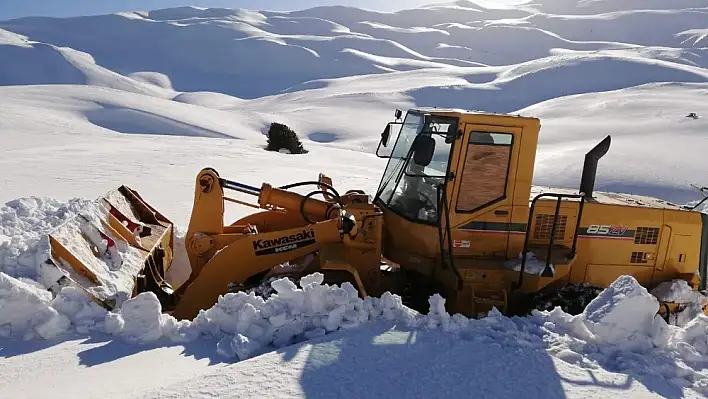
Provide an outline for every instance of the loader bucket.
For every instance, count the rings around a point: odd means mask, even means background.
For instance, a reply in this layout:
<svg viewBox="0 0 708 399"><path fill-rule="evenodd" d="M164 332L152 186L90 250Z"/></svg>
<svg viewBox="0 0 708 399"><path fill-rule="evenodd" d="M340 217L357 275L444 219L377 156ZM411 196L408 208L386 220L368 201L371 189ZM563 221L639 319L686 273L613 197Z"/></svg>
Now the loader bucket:
<svg viewBox="0 0 708 399"><path fill-rule="evenodd" d="M109 192L90 203L77 215L48 234L49 251L41 269L42 281L50 291L57 293L65 286L72 286L88 294L95 301L110 311L119 306L123 301L142 292L151 291L157 295L164 307L169 307L173 298L172 289L164 279L173 257L173 224L155 209L145 202L137 192L125 186Z"/></svg>

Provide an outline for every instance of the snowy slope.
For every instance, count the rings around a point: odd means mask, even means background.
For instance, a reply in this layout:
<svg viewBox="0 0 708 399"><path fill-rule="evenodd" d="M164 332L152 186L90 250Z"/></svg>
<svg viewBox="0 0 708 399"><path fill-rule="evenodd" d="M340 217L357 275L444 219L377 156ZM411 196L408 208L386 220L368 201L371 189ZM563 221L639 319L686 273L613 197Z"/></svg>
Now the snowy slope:
<svg viewBox="0 0 708 399"><path fill-rule="evenodd" d="M123 133L169 134L255 138L273 121L288 123L308 142L372 153L383 125L390 120L394 107L449 106L499 112L518 112L544 117L541 153L556 154L567 149L550 145L577 135L576 131L556 130L554 121L536 113L535 104L568 95L614 91L659 82L708 83L708 42L705 38L708 3L695 0L682 0L669 6L655 2L605 1L585 2L546 1L525 4L522 8L490 9L465 0L392 13L380 13L348 7L319 7L290 13L189 7L74 18L26 18L0 22L0 57L14 61L0 64L0 85L54 84L87 85L116 89L126 93L63 88L45 95L42 88L4 90L0 95L17 105L45 101L87 105L70 108L93 126ZM682 102L671 103L656 125L646 126L650 133L679 129L689 135L702 134L704 119L689 124L681 118L690 112L707 113L700 85L688 86ZM676 202L691 200L693 193L686 190L688 179L671 177L659 169L612 175L608 167L603 176L640 190L650 180L652 187ZM551 182L575 188L583 152L593 145L589 140L576 149L576 163L559 171L541 167L536 179L540 185ZM661 165L673 164L684 148L697 155L705 146L688 137L672 153L662 152L656 162ZM639 152L632 140L615 140L610 156L633 153L639 158L653 157L644 145ZM626 109L613 108L617 116L600 113L590 115L594 123L605 124L604 134L625 135L612 128ZM698 167L694 157L680 160L694 172ZM648 101L644 95L633 95L630 101ZM151 97L130 99L130 93ZM142 110L140 104L154 104Z"/></svg>
<svg viewBox="0 0 708 399"><path fill-rule="evenodd" d="M338 186L348 189L359 187L373 193L386 162L369 152L349 151L346 138L329 143L306 142L310 153L293 157L262 151L265 141L262 130L271 121L283 121L292 125L311 126L314 135L336 115L342 130L375 144L392 107L372 94L330 98L306 93L297 98L293 94L273 105L238 111L220 110L93 86L33 86L29 87L0 87L3 156L0 160L1 202L32 195L47 196L67 200L77 195L93 198L121 184L126 184L144 194L176 222L186 226L192 203L193 178L202 167L212 166L231 179L254 185L265 181L275 184L285 184L304 177L315 178L320 171L332 176ZM708 153L708 118L686 119L688 111L708 116L707 84L687 84L677 83L643 86L626 90L556 99L529 107L521 112L542 117L542 129L534 183L578 188L584 154L607 134L613 135L612 148L599 164L597 189L625 190L662 197L683 204L698 197L689 184L706 185L704 153ZM367 119L371 112L380 116L375 120ZM314 109L321 113L319 118L311 114ZM653 167L647 169L645 161L650 161Z"/></svg>
<svg viewBox="0 0 708 399"><path fill-rule="evenodd" d="M385 163L373 154L381 131L396 107L451 106L538 116L543 120L534 183L577 188L584 153L609 133L613 136L612 148L599 167L597 189L629 191L686 203L698 197L688 184L708 185L704 176L708 149L708 3L704 0L655 1L624 0L584 1L540 0L519 7L489 8L466 0L392 13L379 13L348 7L320 7L288 13L189 7L75 18L25 18L0 23L0 205L0 268L0 398L52 397L149 398L172 397L446 397L460 394L487 397L705 397L708 393L708 318L701 316L669 327L654 317L656 301L630 279L620 279L578 318L557 311L514 320L495 315L476 321L443 314L433 297L430 316L414 315L393 297L359 302L349 289L324 289L316 284L298 291L280 283L278 295L265 302L229 295L197 322L178 322L162 315L150 295L126 302L120 313L105 313L69 289L54 299L41 285L41 236L75 212L78 205L124 183L132 187L182 229L188 224L196 173L205 166L215 167L223 177L249 184L283 184L329 174L338 189L375 190ZM310 152L299 156L264 151L264 132L274 120L294 127ZM227 222L252 211L248 207L228 206Z"/></svg>
<svg viewBox="0 0 708 399"><path fill-rule="evenodd" d="M260 12L239 10L184 8L77 18L29 18L0 22L0 29L26 36L33 44L29 47L14 45L3 46L0 50L24 63L38 57L48 57L46 48L58 49L70 48L91 55L65 60L63 55L43 61L48 66L74 67L75 76L57 74L49 67L44 77L32 71L25 75L0 73L0 84L21 84L33 79L52 80L57 83L80 83L80 77L93 84L110 85L106 69L144 83L141 74L150 74L155 85L165 90L173 89L181 92L212 91L248 99L277 94L284 90L297 90L303 82L334 79L350 76L399 71L419 70L424 75L444 75L464 86L483 83L500 84L519 79L515 84L525 86L539 81L533 75L551 67L559 68L558 72L593 79L593 90L615 89L655 81L705 81L706 43L698 38L705 27L706 7L686 9L678 3L669 11L612 11L619 1L611 1L595 14L559 15L544 12L512 10L488 10L463 2L395 13L377 13L342 7L322 7L290 13ZM538 93L518 103L508 100L482 107L494 111L510 111L549 98L545 93ZM431 105L440 105L447 93L440 82L424 101ZM634 71L627 81L617 81L605 73L609 69ZM412 82L409 88L389 87L390 92L401 92L431 86L430 82ZM552 96L588 91L571 85ZM470 99L458 105L477 109L486 102ZM696 1L682 0L688 7ZM523 64L524 76L516 65Z"/></svg>

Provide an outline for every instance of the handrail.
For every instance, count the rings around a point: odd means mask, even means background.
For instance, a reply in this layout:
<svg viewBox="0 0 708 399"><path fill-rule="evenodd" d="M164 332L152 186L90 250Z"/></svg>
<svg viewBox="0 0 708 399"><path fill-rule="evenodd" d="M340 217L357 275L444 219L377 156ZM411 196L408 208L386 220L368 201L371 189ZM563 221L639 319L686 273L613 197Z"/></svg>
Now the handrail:
<svg viewBox="0 0 708 399"><path fill-rule="evenodd" d="M557 198L556 206L554 216L554 220L549 241L546 263L544 271L548 268L551 258L557 225L558 224L560 208L563 198L574 199L581 199L577 214L576 227L574 233L571 251L571 257L576 256L577 242L585 201L586 197L584 193L574 194L550 193L542 193L535 196L531 203L526 230L523 250L522 251L522 259L520 271L520 276L516 288L520 288L523 283L524 273L525 269L532 224L535 207L538 200L544 197L553 197Z"/></svg>
<svg viewBox="0 0 708 399"><path fill-rule="evenodd" d="M445 267L445 260L444 255L445 251L444 246L444 235L447 235L447 241L448 249L447 251L448 257L447 261L458 279L458 283L457 287L458 291L462 290L464 282L464 279L454 263L454 258L452 252L452 241L449 214L449 208L447 202L447 191L444 184L437 185L438 207L437 211L439 215L445 215L445 233L443 233L442 222L443 224L442 217L438 217L438 232L440 244L441 256L441 268ZM443 206L443 213L440 209L441 201Z"/></svg>

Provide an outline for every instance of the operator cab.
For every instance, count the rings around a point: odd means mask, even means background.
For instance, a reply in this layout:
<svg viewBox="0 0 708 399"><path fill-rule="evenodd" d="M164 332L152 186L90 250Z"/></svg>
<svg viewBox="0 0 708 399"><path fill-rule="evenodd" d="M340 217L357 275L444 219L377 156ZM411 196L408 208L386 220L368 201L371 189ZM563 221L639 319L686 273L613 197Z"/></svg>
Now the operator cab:
<svg viewBox="0 0 708 399"><path fill-rule="evenodd" d="M387 243L385 257L397 263L414 263L424 269L440 261L441 253L460 259L489 259L495 262L517 257L523 245L529 211L529 201L540 122L535 118L452 109L420 108L410 110L403 116L401 111L396 111L396 120L386 125L376 152L377 156L389 159L373 202L385 213L386 226L384 232Z"/></svg>
<svg viewBox="0 0 708 399"><path fill-rule="evenodd" d="M412 109L407 113L404 120L400 123L401 110L396 110L396 122L389 123L382 134L376 156L389 159L374 200L381 206L408 220L429 225L437 225L440 217L439 206L441 195L441 189L444 185L449 174L449 162L453 144L458 132L459 118L450 116L433 115Z"/></svg>

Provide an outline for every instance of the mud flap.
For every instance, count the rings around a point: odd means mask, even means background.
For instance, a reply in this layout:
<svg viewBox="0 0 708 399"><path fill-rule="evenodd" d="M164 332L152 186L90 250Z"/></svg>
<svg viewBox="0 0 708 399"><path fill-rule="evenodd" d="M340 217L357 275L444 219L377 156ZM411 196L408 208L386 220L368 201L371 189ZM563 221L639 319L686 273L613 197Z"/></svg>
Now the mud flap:
<svg viewBox="0 0 708 399"><path fill-rule="evenodd" d="M164 279L173 257L173 224L148 204L134 191L125 186L109 192L90 203L75 216L49 233L46 240L41 272L42 283L55 294L68 285L86 293L95 301L111 311L125 300L144 291L153 291L164 306L169 307L172 301L172 289Z"/></svg>

